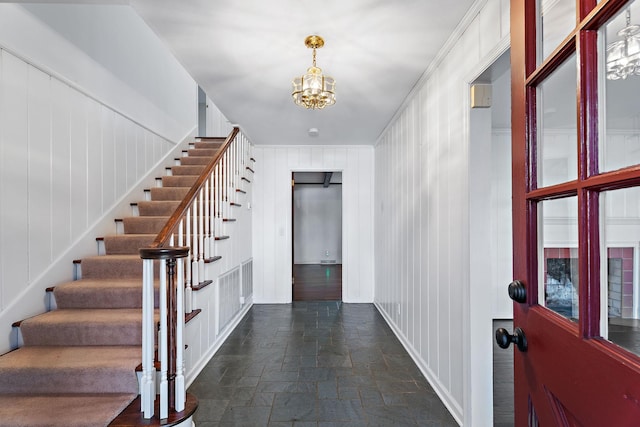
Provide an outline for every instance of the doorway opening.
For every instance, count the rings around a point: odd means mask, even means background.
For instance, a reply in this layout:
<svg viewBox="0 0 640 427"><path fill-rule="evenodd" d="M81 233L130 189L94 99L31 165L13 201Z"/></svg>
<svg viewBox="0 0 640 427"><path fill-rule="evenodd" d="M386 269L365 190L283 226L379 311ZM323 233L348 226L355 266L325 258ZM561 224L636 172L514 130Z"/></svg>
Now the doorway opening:
<svg viewBox="0 0 640 427"><path fill-rule="evenodd" d="M342 301L342 172L323 171L325 172L292 172L292 179L292 271L292 301Z"/></svg>
<svg viewBox="0 0 640 427"><path fill-rule="evenodd" d="M507 286L512 280L512 245L511 184L511 133L510 54L507 50L471 83L470 144L470 154L471 232L471 277L478 278L478 286L482 287L482 298L488 305L479 315L482 319L476 318L477 323L482 323L482 346L492 346L493 350L482 364L492 371L492 375L484 380L493 381L493 426L508 427L514 425L513 404L513 353L498 348L492 332L499 327L511 327L513 315L512 301L508 297ZM472 306L480 302L471 300Z"/></svg>

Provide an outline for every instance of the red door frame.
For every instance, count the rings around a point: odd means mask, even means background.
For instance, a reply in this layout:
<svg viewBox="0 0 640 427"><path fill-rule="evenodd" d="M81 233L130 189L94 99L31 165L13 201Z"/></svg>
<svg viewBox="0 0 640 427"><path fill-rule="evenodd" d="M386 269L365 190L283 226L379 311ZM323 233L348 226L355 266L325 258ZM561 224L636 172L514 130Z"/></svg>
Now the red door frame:
<svg viewBox="0 0 640 427"><path fill-rule="evenodd" d="M525 353L514 349L516 427L538 424L544 426L609 426L640 425L640 358L598 337L600 317L599 191L640 185L640 165L598 175L597 50L597 29L630 2L623 0L576 0L578 15L575 28L543 64L536 64L536 0L511 0L511 38L513 213L514 278L524 282L527 289L527 301L522 304L514 303L514 327L523 328L530 348ZM578 206L580 301L580 319L577 325L538 305L537 206L541 200L577 195ZM577 109L578 113L578 179L551 187L538 188L536 184L536 87L573 53L577 53L578 71ZM531 407L535 407L536 418L531 416Z"/></svg>

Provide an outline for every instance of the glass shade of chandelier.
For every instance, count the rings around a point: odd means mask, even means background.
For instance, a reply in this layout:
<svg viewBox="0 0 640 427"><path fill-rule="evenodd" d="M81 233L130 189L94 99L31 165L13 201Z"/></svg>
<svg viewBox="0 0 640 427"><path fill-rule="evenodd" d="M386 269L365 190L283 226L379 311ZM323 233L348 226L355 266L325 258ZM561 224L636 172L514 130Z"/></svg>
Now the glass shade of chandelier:
<svg viewBox="0 0 640 427"><path fill-rule="evenodd" d="M331 77L323 74L321 68L316 66L316 49L320 48L324 45L324 41L320 36L314 35L310 35L305 40L305 45L309 48L313 49L313 59L312 66L308 68L306 73L300 77L293 78L292 86L293 90L292 95L295 104L310 109L322 109L328 106L334 105L336 101L335 92L335 80Z"/></svg>
<svg viewBox="0 0 640 427"><path fill-rule="evenodd" d="M607 46L606 67L606 71L607 79L614 80L625 79L632 75L640 75L640 25L633 25L630 23L631 19L630 10L626 10L626 26L617 33L621 40L613 42Z"/></svg>

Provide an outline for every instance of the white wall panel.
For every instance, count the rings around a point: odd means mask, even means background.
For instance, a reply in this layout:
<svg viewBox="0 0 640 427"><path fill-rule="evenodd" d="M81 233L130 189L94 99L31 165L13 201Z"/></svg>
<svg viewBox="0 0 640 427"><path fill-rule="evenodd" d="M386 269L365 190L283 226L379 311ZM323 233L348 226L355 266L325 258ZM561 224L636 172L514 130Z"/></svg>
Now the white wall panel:
<svg viewBox="0 0 640 427"><path fill-rule="evenodd" d="M0 219L0 324L5 341L0 341L0 352L7 351L13 345L9 341L10 323L44 311L44 287L58 284L45 273L51 269L66 271L59 280L70 280L73 268L69 261L61 268L55 263L86 234L143 175L145 165L156 166L155 158L161 158L174 144L156 135L61 81L12 54L0 48L0 196L2 212ZM154 147L149 150L140 149L148 139ZM128 183L126 165L132 166ZM99 236L89 236L89 241Z"/></svg>
<svg viewBox="0 0 640 427"><path fill-rule="evenodd" d="M51 139L52 143L52 164L51 191L54 196L54 203L52 203L52 212L51 223L55 225L52 228L52 253L54 257L71 244L71 190L70 185L71 179L70 156L70 107L69 86L55 79L51 79L52 99Z"/></svg>
<svg viewBox="0 0 640 427"><path fill-rule="evenodd" d="M299 146L263 147L254 148L254 156L257 160L254 186L254 253L254 301L261 303L287 303L291 301L292 238L291 233L291 188L290 183L292 171L343 171L342 197L343 205L343 300L347 302L373 302L373 165L373 149L369 147L355 147L335 148Z"/></svg>
<svg viewBox="0 0 640 427"><path fill-rule="evenodd" d="M50 137L51 129L51 95L49 77L40 71L31 67L28 70L28 114L27 118L28 126L28 154L29 158L28 167L28 234L30 279L33 279L32 273L42 271L47 266L51 259L51 203L52 199L51 190L51 141Z"/></svg>
<svg viewBox="0 0 640 427"><path fill-rule="evenodd" d="M88 210L87 214L88 224L92 224L99 219L103 212L103 176L102 137L101 112L102 106L94 102L87 103L87 137L85 142L87 146L87 200Z"/></svg>
<svg viewBox="0 0 640 427"><path fill-rule="evenodd" d="M117 200L115 183L116 179L115 154L116 139L115 128L115 112L105 107L101 110L102 136L101 134L102 147L102 158L104 167L103 172L103 207L111 206ZM152 164L156 163L155 159L151 159L152 153L147 153Z"/></svg>
<svg viewBox="0 0 640 427"><path fill-rule="evenodd" d="M70 94L70 149L71 155L70 159L71 179L71 216L70 214L73 241L79 238L82 233L87 227L88 222L87 217L88 183L87 174L87 98L82 94L73 90Z"/></svg>
<svg viewBox="0 0 640 427"><path fill-rule="evenodd" d="M28 175L24 173L28 168L28 68L27 64L10 55L5 55L0 51L2 58L2 96L0 100L0 130L2 150L0 173L2 177L2 185L0 197L3 203L3 209L1 217L0 245L2 245L1 270L1 286L3 309L20 293L20 285L29 281L28 260L28 218L26 214L28 207Z"/></svg>
<svg viewBox="0 0 640 427"><path fill-rule="evenodd" d="M334 260L337 264L342 264L342 186L338 184L327 187L315 184L296 184L294 188L294 241L294 264L318 264L324 261Z"/></svg>
<svg viewBox="0 0 640 427"><path fill-rule="evenodd" d="M124 118L119 115L116 115L114 124L115 134L115 145L114 143L115 153L114 165L115 171L115 183L114 185L116 200L126 191L127 185L126 145L127 141L126 123Z"/></svg>
<svg viewBox="0 0 640 427"><path fill-rule="evenodd" d="M487 0L476 16L468 16L457 40L422 80L380 138L375 149L375 227L376 303L457 420L464 426L485 426L491 424L491 411L482 408L491 408L491 382L477 383L478 368L468 356L470 339L467 331L473 319L467 314L470 304L492 305L490 288L476 301L469 301L470 287L469 219L473 213L470 208L469 171L469 122L468 87L473 75L482 71L479 67L492 56L508 34L508 2L501 0ZM473 381L473 398L469 398Z"/></svg>

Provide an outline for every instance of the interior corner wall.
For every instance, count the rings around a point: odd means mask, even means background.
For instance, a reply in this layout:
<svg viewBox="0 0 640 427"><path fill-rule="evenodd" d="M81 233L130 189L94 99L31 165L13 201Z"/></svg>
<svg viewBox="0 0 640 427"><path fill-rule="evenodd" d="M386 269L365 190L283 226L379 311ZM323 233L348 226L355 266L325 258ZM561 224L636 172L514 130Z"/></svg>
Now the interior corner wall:
<svg viewBox="0 0 640 427"><path fill-rule="evenodd" d="M16 346L15 332L10 325L14 322L45 311L47 307L45 288L73 278L73 259L97 254L96 235L87 234L98 228L115 233L115 226L107 214L128 204L127 194L185 139L194 133L196 127L197 86L170 53L128 6L89 5L30 5L0 4L0 354ZM82 25L82 29L60 29L64 26ZM149 80L144 84L139 83L142 76Z"/></svg>
<svg viewBox="0 0 640 427"><path fill-rule="evenodd" d="M342 223L343 295L343 302L360 303L373 302L374 283L373 234L373 183L374 149L370 146L337 147L333 146L258 146L254 148L256 170L253 191L253 221L254 303L290 303L292 299L291 277L292 273L292 204L291 175L293 171L341 171L343 175L342 185L343 215Z"/></svg>
<svg viewBox="0 0 640 427"><path fill-rule="evenodd" d="M466 427L492 425L491 382L474 383L473 369L479 369L468 359L470 318L468 311L471 304L491 304L491 292L485 292L484 301L470 301L470 279L469 228L470 206L469 182L468 87L471 75L479 69L509 37L509 0L487 0L476 15L471 14L450 48L425 75L379 140L375 150L375 300L376 304L458 422ZM479 339L489 342L492 338L490 334Z"/></svg>

